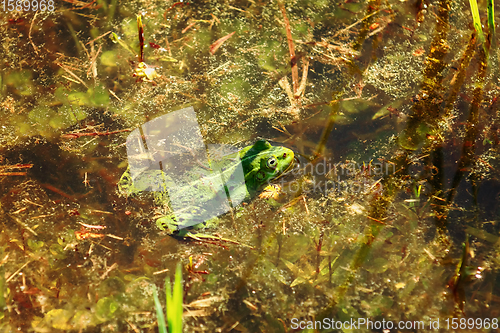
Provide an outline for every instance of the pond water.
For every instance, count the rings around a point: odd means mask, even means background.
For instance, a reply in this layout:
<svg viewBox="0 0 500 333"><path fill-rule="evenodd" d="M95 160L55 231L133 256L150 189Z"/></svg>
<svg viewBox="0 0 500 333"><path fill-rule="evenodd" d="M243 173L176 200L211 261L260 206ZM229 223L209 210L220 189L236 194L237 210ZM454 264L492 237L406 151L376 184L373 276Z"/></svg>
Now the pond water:
<svg viewBox="0 0 500 333"><path fill-rule="evenodd" d="M438 1L206 1L10 1L0 4L0 44L0 332L162 332L167 322L169 332L401 332L498 331L500 290L499 277L500 188L499 171L498 52L493 1ZM166 303L177 266L183 281L173 284L174 301ZM166 321L157 314L166 311Z"/></svg>

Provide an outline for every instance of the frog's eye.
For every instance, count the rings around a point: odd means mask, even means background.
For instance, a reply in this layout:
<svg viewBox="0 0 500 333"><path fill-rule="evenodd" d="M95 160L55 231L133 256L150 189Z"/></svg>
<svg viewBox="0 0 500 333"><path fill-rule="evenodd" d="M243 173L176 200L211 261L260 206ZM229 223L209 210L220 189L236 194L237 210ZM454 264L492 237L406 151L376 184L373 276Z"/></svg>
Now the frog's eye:
<svg viewBox="0 0 500 333"><path fill-rule="evenodd" d="M274 170L275 168L276 170L277 165L277 161L275 157L270 157L267 161L267 167Z"/></svg>
<svg viewBox="0 0 500 333"><path fill-rule="evenodd" d="M260 181L264 180L266 176L266 174L262 171L261 171L257 173L256 176L257 180Z"/></svg>

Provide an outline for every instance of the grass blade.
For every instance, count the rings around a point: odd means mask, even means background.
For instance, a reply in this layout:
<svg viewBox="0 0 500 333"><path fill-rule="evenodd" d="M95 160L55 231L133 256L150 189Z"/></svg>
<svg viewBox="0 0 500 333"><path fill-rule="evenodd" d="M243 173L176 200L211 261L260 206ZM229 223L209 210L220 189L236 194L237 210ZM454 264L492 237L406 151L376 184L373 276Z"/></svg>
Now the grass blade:
<svg viewBox="0 0 500 333"><path fill-rule="evenodd" d="M153 294L158 323L159 333L168 333L166 326L165 318L163 312L163 311L158 295L156 288L153 290Z"/></svg>
<svg viewBox="0 0 500 333"><path fill-rule="evenodd" d="M182 325L183 303L183 297L182 274L182 269L180 264L178 264L176 270L174 284L172 293L170 282L167 277L165 281L166 296L167 310L167 319L169 327L171 333L182 333Z"/></svg>
<svg viewBox="0 0 500 333"><path fill-rule="evenodd" d="M492 39L494 42L495 38L495 32L494 13L494 1L492 0L488 0L488 6L487 4L488 12L488 20L489 30L492 36Z"/></svg>
<svg viewBox="0 0 500 333"><path fill-rule="evenodd" d="M485 40L481 24L481 20L479 14L478 8L476 0L469 0L472 15L473 19L473 24L478 36L478 38L482 44L486 54L488 54L486 49Z"/></svg>

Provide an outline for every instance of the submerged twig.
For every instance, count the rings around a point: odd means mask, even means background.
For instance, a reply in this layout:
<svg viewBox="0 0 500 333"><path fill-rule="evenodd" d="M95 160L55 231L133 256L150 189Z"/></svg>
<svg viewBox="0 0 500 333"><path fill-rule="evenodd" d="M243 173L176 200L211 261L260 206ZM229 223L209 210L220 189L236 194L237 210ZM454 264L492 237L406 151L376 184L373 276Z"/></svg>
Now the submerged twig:
<svg viewBox="0 0 500 333"><path fill-rule="evenodd" d="M198 22L194 21L192 22L187 26L180 32L184 34L185 33Z"/></svg>
<svg viewBox="0 0 500 333"><path fill-rule="evenodd" d="M210 52L213 56L215 53L222 44L231 37L235 34L235 31L219 39L210 46Z"/></svg>
<svg viewBox="0 0 500 333"><path fill-rule="evenodd" d="M21 169L32 168L34 164L16 164L14 165L4 165L0 166L0 176L24 176L28 173L23 171L4 172L4 170Z"/></svg>
<svg viewBox="0 0 500 333"><path fill-rule="evenodd" d="M303 71L302 76L301 83L298 89L295 93L294 95L296 98L301 96L305 89L307 81L308 71L309 65L309 61L307 60L303 60Z"/></svg>
<svg viewBox="0 0 500 333"><path fill-rule="evenodd" d="M88 42L85 44L87 45L92 43L99 39L104 37L111 33L113 31L109 31L105 33L104 33Z"/></svg>
<svg viewBox="0 0 500 333"><path fill-rule="evenodd" d="M29 231L36 236L39 235L25 223L20 220L16 217L10 214L6 214L18 224L23 227L27 230Z"/></svg>
<svg viewBox="0 0 500 333"><path fill-rule="evenodd" d="M106 136L119 133L125 132L129 132L132 130L130 129L121 129L123 130L119 130L107 132L94 132L74 133L70 133L61 135L61 138L66 139L76 139L81 137L90 136Z"/></svg>
<svg viewBox="0 0 500 333"><path fill-rule="evenodd" d="M294 45L292 36L290 24L286 14L286 8L280 0L278 4L282 12L287 35L287 39L289 48L290 56L290 62L292 73L292 78L293 90L295 96L298 89L298 74L297 59L295 53Z"/></svg>
<svg viewBox="0 0 500 333"><path fill-rule="evenodd" d="M84 85L87 89L88 88L87 84L75 74L66 66L60 63L55 63L59 66L65 71L73 77L80 83Z"/></svg>
<svg viewBox="0 0 500 333"><path fill-rule="evenodd" d="M349 30L360 23L374 15L380 12L380 10L377 10L365 16L359 20L355 22L347 27L338 31L338 32L333 35L333 38L336 37L342 33L343 33Z"/></svg>
<svg viewBox="0 0 500 333"><path fill-rule="evenodd" d="M100 45L96 53L93 42L91 45L91 58L89 58L90 62L89 68L86 74L87 74L87 78L89 76L90 72L92 72L94 80L97 79L97 66L96 61L98 56L102 49L102 45Z"/></svg>
<svg viewBox="0 0 500 333"><path fill-rule="evenodd" d="M24 264L15 272L10 275L9 278L6 279L6 283L10 282L10 280L11 280L21 272L27 265L33 261L33 259L30 259Z"/></svg>
<svg viewBox="0 0 500 333"><path fill-rule="evenodd" d="M34 23L35 20L38 13L38 12L39 11L35 12L35 13L31 22L28 36L30 43L34 49L35 53L38 55L38 48L34 43L32 39L32 30Z"/></svg>

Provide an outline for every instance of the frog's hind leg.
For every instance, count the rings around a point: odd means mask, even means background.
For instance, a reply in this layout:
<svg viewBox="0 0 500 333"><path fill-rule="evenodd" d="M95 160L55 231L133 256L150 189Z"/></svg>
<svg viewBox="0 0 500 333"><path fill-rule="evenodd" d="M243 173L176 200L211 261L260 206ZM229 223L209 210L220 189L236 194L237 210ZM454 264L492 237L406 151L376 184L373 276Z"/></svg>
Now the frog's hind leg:
<svg viewBox="0 0 500 333"><path fill-rule="evenodd" d="M188 229L184 229L176 230L172 232L169 232L169 235L175 238L183 240L189 240L198 241L206 243L218 244L214 242L222 242L234 244L246 247L251 249L255 249L252 246L233 240L214 235L205 234L196 232L191 230L192 228Z"/></svg>
<svg viewBox="0 0 500 333"><path fill-rule="evenodd" d="M209 221L187 228L179 228L180 223L175 216L168 215L170 216L164 216L160 218L156 221L158 228L167 232L172 237L184 240L191 240L212 243L217 242L224 242L228 243L235 244L253 249L253 247L234 240L223 238L219 236L210 235L196 232L197 231L191 231L196 228L204 228L208 227L210 223L206 224ZM215 221L211 221L212 223Z"/></svg>
<svg viewBox="0 0 500 333"><path fill-rule="evenodd" d="M189 239L197 241L212 243L217 242L222 242L234 244L238 245L252 249L254 249L255 248L251 246L237 241L225 238L218 236L199 233L193 233L189 231L184 229L185 232L182 237L185 239ZM179 236L181 232L182 231L179 231Z"/></svg>

